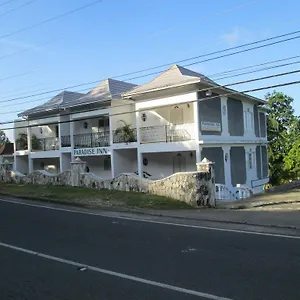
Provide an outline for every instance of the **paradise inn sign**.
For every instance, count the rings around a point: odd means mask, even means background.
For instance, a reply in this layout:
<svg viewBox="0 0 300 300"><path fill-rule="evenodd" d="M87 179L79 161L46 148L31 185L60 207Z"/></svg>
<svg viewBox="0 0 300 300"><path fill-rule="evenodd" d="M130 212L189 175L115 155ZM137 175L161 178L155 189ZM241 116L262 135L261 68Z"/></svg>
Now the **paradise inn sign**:
<svg viewBox="0 0 300 300"><path fill-rule="evenodd" d="M109 148L105 148L101 147L103 148L88 148L78 149L74 149L74 153L73 151L74 156L93 156L108 155L110 154L110 150Z"/></svg>

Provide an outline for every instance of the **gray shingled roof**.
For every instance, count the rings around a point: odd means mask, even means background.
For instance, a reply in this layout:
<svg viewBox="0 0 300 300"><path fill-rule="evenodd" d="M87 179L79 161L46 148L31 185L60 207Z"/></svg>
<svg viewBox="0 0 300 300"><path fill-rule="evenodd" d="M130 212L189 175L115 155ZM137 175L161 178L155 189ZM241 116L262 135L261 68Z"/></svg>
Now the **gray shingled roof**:
<svg viewBox="0 0 300 300"><path fill-rule="evenodd" d="M109 78L101 82L100 84L85 95L77 99L71 103L64 103L64 106L72 107L90 104L95 103L99 103L109 101L113 99L117 99L121 98L121 94L131 90L138 85L112 79Z"/></svg>
<svg viewBox="0 0 300 300"><path fill-rule="evenodd" d="M25 111L17 115L20 117L28 116L41 113L47 113L51 111L57 110L63 107L65 103L71 103L77 99L84 95L85 94L67 91L63 91L45 103L41 105L35 107L31 109Z"/></svg>
<svg viewBox="0 0 300 300"><path fill-rule="evenodd" d="M136 94L157 90L174 87L175 86L188 84L200 82L205 82L211 84L216 85L216 83L204 75L177 65L174 65L162 73L151 81L145 84L139 86L132 90L122 95L125 97Z"/></svg>

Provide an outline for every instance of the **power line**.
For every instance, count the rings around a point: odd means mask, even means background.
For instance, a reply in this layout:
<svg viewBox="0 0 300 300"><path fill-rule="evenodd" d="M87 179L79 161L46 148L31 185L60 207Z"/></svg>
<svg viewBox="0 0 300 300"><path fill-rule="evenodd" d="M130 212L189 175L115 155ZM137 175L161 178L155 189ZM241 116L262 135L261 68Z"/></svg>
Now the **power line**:
<svg viewBox="0 0 300 300"><path fill-rule="evenodd" d="M6 38L11 36L28 30L50 22L66 16L74 13L87 8L100 2L102 2L102 0L97 0L85 5L69 11L51 18L45 20L29 26L12 32L4 35L0 36L0 39Z"/></svg>
<svg viewBox="0 0 300 300"><path fill-rule="evenodd" d="M31 4L36 1L38 0L32 0L30 1L29 1L15 8L13 8L5 12L0 14L0 18L1 17L8 14L16 11L22 8Z"/></svg>
<svg viewBox="0 0 300 300"><path fill-rule="evenodd" d="M223 52L241 48L250 45L252 45L280 38L286 36L293 35L296 33L300 33L300 30L278 36L274 36L270 38L264 39L234 47L232 47L222 50L209 53L175 62L157 66L121 75L111 77L112 79L116 79L121 77L128 76L160 68L165 66L169 66L175 63L185 62L186 61L201 57L208 56L218 53L223 53ZM184 67L201 63L234 55L262 48L289 41L300 38L300 35L295 37L289 38L263 45L250 48L219 56L200 61L194 62L190 64L183 65ZM10 102L12 101L24 99L28 98L62 91L63 90L76 88L81 86L95 84L106 79L100 79L100 80L88 82L76 85L61 88L52 90L46 92L33 94L26 96L22 97L18 97L0 101L0 103ZM129 81L139 78L146 77L158 74L162 71L156 71L148 74L130 78L126 80Z"/></svg>
<svg viewBox="0 0 300 300"><path fill-rule="evenodd" d="M271 67L267 67L248 72L241 73L220 78L217 78L217 80L221 80L221 79L237 77L243 75L250 74L267 70L278 68L285 66L296 64L300 63L300 61L294 61L296 62L288 63L289 64L276 65ZM45 100L49 100L48 96L47 98L38 99L31 101L27 101L19 102L15 103L15 105L19 105L28 103L32 103ZM289 58L281 59L273 61L268 62L268 63L272 63L286 60L291 59L296 57L300 57L300 55L298 56L294 56ZM91 90L89 89L91 88L87 88L85 89L76 90L73 92L83 92ZM240 68L241 70L248 69L252 67L258 65L252 65L254 66L243 67L245 68ZM21 111L10 111L5 113L18 113L24 110L19 110ZM9 104L7 105L3 105L1 106L2 108L12 106ZM231 71L223 72L225 74L231 72L232 70ZM105 101L101 103L109 102L110 101ZM233 71L235 71L240 69L236 69ZM210 79L213 76L209 76ZM217 74L221 74L223 73L219 73Z"/></svg>
<svg viewBox="0 0 300 300"><path fill-rule="evenodd" d="M293 59L298 58L300 57L300 55L295 55L297 56L293 56L285 58L272 61L270 61L263 63L258 64L245 67L233 69L228 71L216 73L207 76L211 78L215 77L218 77L220 75L226 75L226 74L234 72L243 70L248 69L255 67L266 65L268 64L280 62Z"/></svg>
<svg viewBox="0 0 300 300"><path fill-rule="evenodd" d="M247 90L245 90L241 92L236 91L224 94L221 95L221 96L226 97L228 97L234 95L241 95L241 94L245 96L245 93L253 92L274 88L293 85L298 84L300 84L300 80L296 81L294 81L273 85L265 86ZM25 128L29 128L41 126L46 125L53 125L69 123L79 121L82 119L78 119L76 120L72 120L62 121L43 123L45 124L31 125L14 127L10 127L2 128L2 130L20 129ZM128 114L131 114L142 111L150 111L156 108L159 108L170 107L169 103L168 105L156 106L150 108L146 108L141 110L136 110L125 112L111 114L107 115L111 117L116 116ZM192 103L197 102L203 100L207 100L219 98L220 96L220 95L217 95L218 96L207 97L189 101L189 103ZM97 118L94 116L86 118L81 118L84 120L88 120ZM14 123L15 121L11 121L13 122L6 122L0 123L0 125ZM27 121L23 120L24 121L16 121L17 122L15 123L20 123L29 122L27 119ZM186 104L186 102L179 102L181 103L177 103L177 105Z"/></svg>
<svg viewBox="0 0 300 300"><path fill-rule="evenodd" d="M213 90L223 88L227 88L231 86L244 84L247 83L264 80L272 78L284 76L293 74L298 73L300 73L300 69L293 71L275 74L274 74L267 76L259 77L242 81L232 83L223 85L217 85L213 87L210 87L199 90L199 92L204 92L209 90ZM0 125L12 123L17 122L24 122L24 120L20 120L22 121L9 121L0 123ZM99 108L96 108L96 109L80 111L80 113L87 112L89 112L99 110ZM120 104L122 105L117 105L112 108L114 108L127 106L132 104ZM234 91L234 94L242 94L243 92ZM67 113L69 114L64 114L64 116L69 116L75 113ZM44 117L43 119L51 118L54 116L49 116L51 117ZM37 113L45 110L43 109L39 110L41 111L37 111ZM100 104L107 102L109 101L104 101ZM212 99L210 98L204 98L207 99Z"/></svg>
<svg viewBox="0 0 300 300"><path fill-rule="evenodd" d="M0 7L4 6L16 0L10 0L5 2L1 4L0 3Z"/></svg>
<svg viewBox="0 0 300 300"><path fill-rule="evenodd" d="M224 76L224 77L218 78L215 80L221 80L225 79L239 76L243 75L247 75L252 73L261 72L259 71L264 71L277 68L288 66L300 63L300 61L297 61L293 62L279 65L271 66L272 67L267 67L251 71L241 73L233 75Z"/></svg>
<svg viewBox="0 0 300 300"><path fill-rule="evenodd" d="M18 74L3 78L0 79L0 83L1 82L12 79L23 76L27 75L34 72L40 71L40 69L37 69L29 71L22 73Z"/></svg>
<svg viewBox="0 0 300 300"><path fill-rule="evenodd" d="M8 54L4 56L0 57L0 60L14 56L18 54L26 52L33 49L38 48L42 46L46 45L55 41L59 40L59 38L55 38L57 39L53 39L43 43L29 47L19 51L11 53L12 54Z"/></svg>

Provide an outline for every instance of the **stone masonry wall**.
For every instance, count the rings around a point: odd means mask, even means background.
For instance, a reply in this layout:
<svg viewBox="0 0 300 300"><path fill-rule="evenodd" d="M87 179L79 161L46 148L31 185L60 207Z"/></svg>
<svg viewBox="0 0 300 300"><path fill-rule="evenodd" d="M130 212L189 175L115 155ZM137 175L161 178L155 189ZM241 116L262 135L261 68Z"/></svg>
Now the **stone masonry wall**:
<svg viewBox="0 0 300 300"><path fill-rule="evenodd" d="M122 174L110 180L105 180L92 174L84 172L85 168L85 163L78 159L72 163L71 170L55 175L49 173L45 171L36 171L26 176L20 173L13 171L8 171L0 167L0 181L5 182L21 184L34 184L49 185L72 186L100 189L104 189L124 191L129 191L147 193L171 198L185 202L193 206L215 206L215 190L213 164L207 161L203 162L200 168L198 165L198 171L192 172L185 172L177 173L163 179L154 181L147 179L141 178L134 174Z"/></svg>

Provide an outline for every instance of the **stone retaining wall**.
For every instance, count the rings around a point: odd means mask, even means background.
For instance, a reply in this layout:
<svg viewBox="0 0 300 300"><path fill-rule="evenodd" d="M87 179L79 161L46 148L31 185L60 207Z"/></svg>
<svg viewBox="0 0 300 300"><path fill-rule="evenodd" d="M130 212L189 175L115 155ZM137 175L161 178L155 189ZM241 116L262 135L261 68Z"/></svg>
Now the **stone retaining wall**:
<svg viewBox="0 0 300 300"><path fill-rule="evenodd" d="M183 201L193 206L215 206L215 189L213 163L205 161L202 164L199 171L191 172L185 172L177 173L163 179L154 181L147 179L141 178L134 174L122 174L110 180L104 180L90 173L85 173L85 162L78 159L71 163L71 170L55 175L49 173L45 171L36 171L26 176L17 172L4 170L6 168L0 168L0 181L21 184L34 184L49 185L72 186L100 189L140 192L169 197L178 200Z"/></svg>

